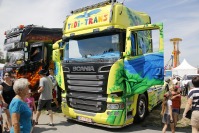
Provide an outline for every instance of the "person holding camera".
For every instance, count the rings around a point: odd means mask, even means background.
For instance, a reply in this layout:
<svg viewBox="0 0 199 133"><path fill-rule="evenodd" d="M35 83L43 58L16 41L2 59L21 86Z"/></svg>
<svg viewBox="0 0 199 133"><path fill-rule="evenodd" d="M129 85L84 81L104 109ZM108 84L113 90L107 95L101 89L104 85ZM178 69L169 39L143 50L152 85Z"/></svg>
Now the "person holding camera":
<svg viewBox="0 0 199 133"><path fill-rule="evenodd" d="M183 118L185 118L187 114L187 112L191 109L192 109L191 122L192 129L192 133L198 133L199 127L199 76L197 76L193 78L192 81L192 85L193 83L194 88L189 91L188 96L188 101L187 101L185 109L183 114Z"/></svg>

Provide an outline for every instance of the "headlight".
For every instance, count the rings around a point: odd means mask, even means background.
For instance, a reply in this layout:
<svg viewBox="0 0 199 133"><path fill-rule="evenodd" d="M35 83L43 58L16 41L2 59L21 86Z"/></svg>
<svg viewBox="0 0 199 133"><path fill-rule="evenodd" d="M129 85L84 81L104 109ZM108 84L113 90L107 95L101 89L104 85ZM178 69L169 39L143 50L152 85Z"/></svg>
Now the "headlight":
<svg viewBox="0 0 199 133"><path fill-rule="evenodd" d="M117 103L115 104L107 104L107 109L109 110L113 110L124 109L124 103Z"/></svg>

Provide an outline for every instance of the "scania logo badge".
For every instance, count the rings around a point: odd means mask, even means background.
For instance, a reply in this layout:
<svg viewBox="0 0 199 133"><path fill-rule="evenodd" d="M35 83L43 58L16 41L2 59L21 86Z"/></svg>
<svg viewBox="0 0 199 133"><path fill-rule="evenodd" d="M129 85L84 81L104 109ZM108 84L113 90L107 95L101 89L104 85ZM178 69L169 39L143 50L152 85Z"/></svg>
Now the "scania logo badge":
<svg viewBox="0 0 199 133"><path fill-rule="evenodd" d="M94 67L92 66L73 66L73 71L89 71L87 72L95 71Z"/></svg>

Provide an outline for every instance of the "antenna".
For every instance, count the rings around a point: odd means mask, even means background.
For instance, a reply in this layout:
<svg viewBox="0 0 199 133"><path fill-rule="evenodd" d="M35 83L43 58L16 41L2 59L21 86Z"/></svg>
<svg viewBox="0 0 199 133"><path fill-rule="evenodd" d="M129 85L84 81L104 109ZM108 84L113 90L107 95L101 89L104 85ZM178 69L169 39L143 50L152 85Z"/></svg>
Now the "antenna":
<svg viewBox="0 0 199 133"><path fill-rule="evenodd" d="M122 7L122 11L121 9L120 16L122 14L123 10L123 5ZM124 5L124 2L126 0L123 0L123 2L120 4Z"/></svg>
<svg viewBox="0 0 199 133"><path fill-rule="evenodd" d="M124 1L126 0L123 0L122 4L124 4Z"/></svg>

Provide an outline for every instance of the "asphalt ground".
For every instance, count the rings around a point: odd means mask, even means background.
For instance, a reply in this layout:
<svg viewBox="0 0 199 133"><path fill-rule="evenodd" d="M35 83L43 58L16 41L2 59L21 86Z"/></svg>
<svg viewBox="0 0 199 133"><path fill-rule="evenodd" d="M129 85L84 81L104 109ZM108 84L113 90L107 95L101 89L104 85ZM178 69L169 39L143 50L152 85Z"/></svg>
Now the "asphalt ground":
<svg viewBox="0 0 199 133"><path fill-rule="evenodd" d="M79 122L68 120L62 115L64 114L59 114L55 113L54 116L54 122L55 126L54 127L48 126L49 118L46 114L47 113L42 113L42 114L39 120L39 124L35 126L33 132L36 133L55 133L53 132L60 133L68 133L66 132L73 133L114 133L112 132L125 133L161 133L162 127L161 127L158 125L154 126L156 125L149 124L147 125L142 123L140 124L133 124L123 128L119 129L113 129L102 127L97 126ZM176 129L176 133L191 133L191 127L187 128L178 128ZM169 130L168 128L168 132L172 132ZM150 122L153 123L153 121Z"/></svg>
<svg viewBox="0 0 199 133"><path fill-rule="evenodd" d="M97 125L92 125L85 123L78 122L71 120L67 120L67 118L63 115L61 111L55 111L54 109L54 115L53 113L54 119L54 127L48 126L48 124L50 120L49 116L47 115L47 111L43 111L40 117L38 122L39 124L35 126L33 132L36 133L53 133L55 132L60 133L64 133L68 132L73 133L114 133L112 132L125 133L162 133L162 126L160 113L161 107L160 105L157 107L151 112L149 114L144 121L145 122L139 123L135 123L123 128L119 129L112 129L103 127L95 126ZM176 133L191 133L191 127L189 124L189 120L185 119L182 119L181 115L180 115L178 123L176 130ZM169 128L168 129L168 133L171 132ZM183 112L183 108L182 106L182 110Z"/></svg>
<svg viewBox="0 0 199 133"><path fill-rule="evenodd" d="M160 105L153 109L142 123L134 123L126 127L118 129L112 129L84 123L76 122L77 121L68 120L66 119L60 109L58 112L55 108L55 105L53 108L54 126L48 126L48 124L50 120L49 116L47 115L47 111L43 110L38 122L38 125L35 125L34 130L33 128L33 133L55 133L53 132L60 133L68 133L66 132L73 133L111 133L115 132L122 133L161 133L162 127L160 112L161 111L161 107ZM181 114L179 117L179 119L176 130L176 133L191 133L191 127L189 124L190 121L187 119L182 119L182 114L184 109L184 105L186 102L186 97L183 97L182 102L183 104L181 108ZM168 128L168 133L171 132Z"/></svg>

